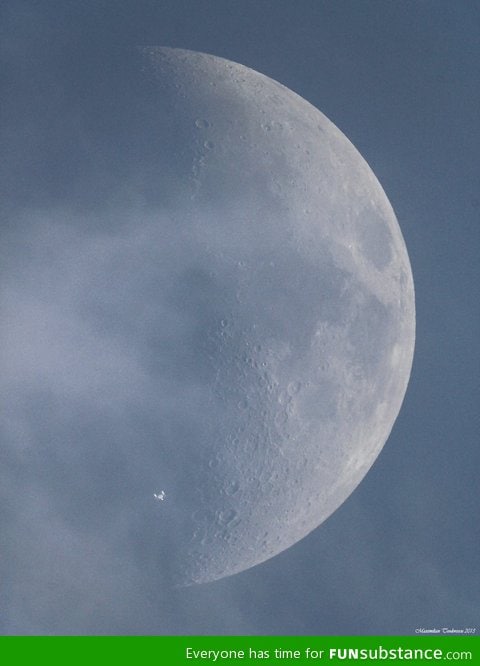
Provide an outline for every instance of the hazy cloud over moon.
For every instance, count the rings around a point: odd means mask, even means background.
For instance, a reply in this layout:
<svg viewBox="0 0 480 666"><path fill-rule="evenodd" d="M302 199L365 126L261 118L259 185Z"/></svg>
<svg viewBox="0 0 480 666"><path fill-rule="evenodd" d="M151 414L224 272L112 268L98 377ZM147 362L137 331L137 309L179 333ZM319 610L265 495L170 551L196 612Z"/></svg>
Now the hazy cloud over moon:
<svg viewBox="0 0 480 666"><path fill-rule="evenodd" d="M136 548L136 565L154 576L203 582L241 571L282 551L310 532L344 501L369 468L388 435L401 403L410 369L414 331L413 289L407 255L393 212L368 166L333 124L301 98L270 79L226 60L186 51L146 48L131 56L138 67L138 81L113 75L108 96L94 86L93 109L67 134L80 157L89 159L93 173L114 170L117 184L101 202L88 198L96 183L79 181L79 200L40 212L26 207L13 216L2 246L3 378L8 464L19 467L29 489L37 488L36 510L53 511L44 528L56 534L59 523L104 541L106 548Z"/></svg>
<svg viewBox="0 0 480 666"><path fill-rule="evenodd" d="M471 85L473 34L453 5L443 13L421 7L380 12L369 7L289 9L281 3L248 3L240 9L211 2L186 8L180 3L126 3L122 13L98 4L7 2L1 8L0 55L2 59L0 305L0 633L407 633L428 622L462 622L475 616L478 585L473 499L476 480L474 345L478 322L471 310L477 228L472 207L476 118L469 117ZM288 549L341 502L375 459L400 405L411 352L413 314L408 259L390 205L360 158L323 116L312 140L309 105L297 97L292 115L280 84L268 83L268 114L260 113L265 97L227 79L200 95L186 72L153 73L147 58L130 44L176 43L244 62L292 87L330 116L374 166L398 214L415 270L418 323L416 371L389 443L363 482L327 522ZM207 584L172 588L177 563L191 563L190 579L207 580L265 559L263 564ZM208 560L194 557L183 539L197 527L193 544ZM319 432L328 433L329 448L322 459ZM199 83L206 75L201 55Z"/></svg>

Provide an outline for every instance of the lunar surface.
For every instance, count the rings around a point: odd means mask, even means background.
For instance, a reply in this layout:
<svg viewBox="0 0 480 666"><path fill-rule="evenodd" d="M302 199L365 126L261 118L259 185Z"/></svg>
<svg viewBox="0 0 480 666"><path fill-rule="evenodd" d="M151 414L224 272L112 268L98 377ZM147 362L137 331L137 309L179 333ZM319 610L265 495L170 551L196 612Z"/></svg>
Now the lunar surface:
<svg viewBox="0 0 480 666"><path fill-rule="evenodd" d="M414 307L412 278L404 243L391 206L374 175L355 148L328 119L299 96L272 80L238 64L204 54L157 48L143 50L153 95L166 96L173 137L175 159L181 159L181 183L192 206L181 204L182 214L175 227L185 254L167 277L173 311L185 321L181 338L171 342L167 329L159 330L160 346L172 345L172 381L180 382L194 372L198 394L197 409L184 412L178 404L177 415L192 432L185 447L174 441L167 445L165 465L174 467L165 480L173 504L188 484L189 501L185 529L188 577L195 581L207 581L241 571L283 551L321 524L350 494L369 469L387 439L402 402L410 372L414 339Z"/></svg>
<svg viewBox="0 0 480 666"><path fill-rule="evenodd" d="M9 353L5 368L19 385L26 376L43 391L45 410L63 420L55 432L36 433L44 441L37 478L48 479L48 461L69 455L62 482L57 475L48 481L64 518L78 530L92 530L135 545L146 568L160 569L180 584L204 583L243 571L289 548L328 518L360 483L386 442L403 401L411 369L415 332L414 291L407 251L391 205L371 169L350 142L320 111L281 84L244 66L217 57L183 50L148 47L135 54L136 81L119 92L116 109L103 105L100 91L82 135L89 157L82 168L109 174L111 190L102 215L97 201L87 210L78 205L37 222L28 242L28 269L14 272L17 282L5 280L3 303L10 326L4 345L22 342L21 354ZM76 469L89 479L88 488L76 485ZM81 503L89 524L80 523L75 510ZM102 445L88 443L101 431ZM107 498L98 492L101 485L110 489ZM104 138L115 131L115 144Z"/></svg>

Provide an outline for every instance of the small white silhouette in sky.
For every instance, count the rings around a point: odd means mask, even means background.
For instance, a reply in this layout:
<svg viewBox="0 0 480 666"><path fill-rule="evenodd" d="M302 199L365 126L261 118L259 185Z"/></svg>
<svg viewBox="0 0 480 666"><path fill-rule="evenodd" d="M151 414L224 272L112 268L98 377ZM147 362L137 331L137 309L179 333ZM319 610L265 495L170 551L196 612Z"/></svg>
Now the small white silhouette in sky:
<svg viewBox="0 0 480 666"><path fill-rule="evenodd" d="M163 501L164 501L166 496L165 491L162 490L158 493L154 493L153 496L156 500Z"/></svg>

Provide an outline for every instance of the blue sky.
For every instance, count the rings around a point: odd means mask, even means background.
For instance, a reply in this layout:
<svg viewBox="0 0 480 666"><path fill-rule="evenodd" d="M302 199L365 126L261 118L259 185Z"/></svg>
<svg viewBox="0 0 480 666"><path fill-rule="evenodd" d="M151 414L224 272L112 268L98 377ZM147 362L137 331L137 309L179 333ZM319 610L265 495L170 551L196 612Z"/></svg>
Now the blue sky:
<svg viewBox="0 0 480 666"><path fill-rule="evenodd" d="M1 390L9 410L16 400L29 417L19 424L10 414L2 422L6 460L1 473L1 571L0 632L10 633L307 634L408 634L420 627L473 627L478 619L480 526L478 521L480 314L478 302L480 232L479 133L480 8L472 2L402 2L277 0L36 2L4 2L1 9L0 54L2 60L1 183L2 247L2 285L29 279L27 256L34 246L27 222L68 211L74 226L111 193L116 177L129 171L125 161L99 181L88 168L96 146L72 144L76 129L83 122L109 137L114 152L119 126L128 119L128 108L111 108L111 125L94 126L109 108L111 76L135 77L126 54L132 45L155 44L199 50L242 63L283 83L320 109L346 134L372 167L393 205L409 251L416 288L417 338L413 370L404 405L385 448L361 485L325 524L284 553L244 573L214 583L172 591L162 581L139 570L136 550L148 550L148 543L134 541L120 558L106 547L102 525L90 525L95 503L103 501L94 488L104 463L90 451L97 468L93 474L80 454L60 458L50 446L52 437L68 437L72 426L80 439L94 442L95 433L113 426L80 418L52 429L53 409L40 390L20 391L13 377L2 381ZM43 529L43 524L56 525L50 504L76 476L89 486L92 504L72 510L72 524ZM11 441L33 440L37 453L10 452ZM4 374L8 377L9 358L3 357ZM51 246L62 252L61 238Z"/></svg>

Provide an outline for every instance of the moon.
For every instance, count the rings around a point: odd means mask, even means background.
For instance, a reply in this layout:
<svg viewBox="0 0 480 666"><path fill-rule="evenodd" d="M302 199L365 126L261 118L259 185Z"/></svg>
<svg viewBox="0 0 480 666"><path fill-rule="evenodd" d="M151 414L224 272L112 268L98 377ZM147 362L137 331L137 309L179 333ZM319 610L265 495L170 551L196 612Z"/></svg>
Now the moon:
<svg viewBox="0 0 480 666"><path fill-rule="evenodd" d="M185 582L207 582L242 571L281 553L317 527L346 500L371 467L390 433L405 394L412 363L415 321L412 273L401 231L385 194L369 166L339 129L307 101L277 82L240 64L202 53L166 48L143 48L143 77L150 87L152 109L158 107L158 122L169 135L167 180L176 192L176 230L182 240L170 240L179 259L168 274L173 306L184 322L181 337L167 343L168 331L158 333L172 355L174 381L192 391L192 380L198 393L177 408L176 417L189 425L189 435L163 444L167 472L161 480L169 495L164 506L181 504L179 564Z"/></svg>
<svg viewBox="0 0 480 666"><path fill-rule="evenodd" d="M274 80L237 63L196 51L142 46L132 59L128 77L122 69L93 90L86 116L76 115L78 158L70 171L81 168L96 175L88 185L89 205L83 204L82 181L73 190L71 207L34 220L29 233L28 265L13 266L4 305L11 337L4 337L13 386L29 388L24 403L41 394L42 413L38 453L30 456L33 484L48 480L47 515L112 544L129 544L146 571L159 572L181 585L210 582L249 569L292 546L326 520L352 493L377 458L399 413L411 371L415 334L414 286L407 251L393 209L369 165L337 127L306 100Z"/></svg>

